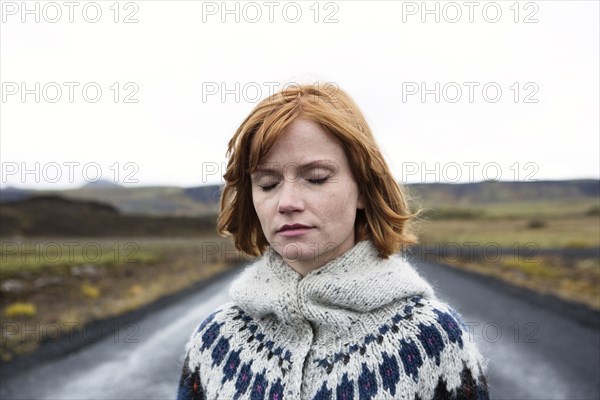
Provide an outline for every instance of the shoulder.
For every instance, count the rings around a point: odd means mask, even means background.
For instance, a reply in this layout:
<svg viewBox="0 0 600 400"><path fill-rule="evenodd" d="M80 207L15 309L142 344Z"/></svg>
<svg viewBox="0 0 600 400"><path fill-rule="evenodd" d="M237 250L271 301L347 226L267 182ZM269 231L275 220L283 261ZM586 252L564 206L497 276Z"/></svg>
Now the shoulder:
<svg viewBox="0 0 600 400"><path fill-rule="evenodd" d="M406 370L416 371L424 367L437 377L440 388L447 388L469 388L478 392L487 392L487 362L479 350L469 329L470 322L466 322L458 310L444 301L434 297L413 296L407 299L396 316L400 346L399 350L400 356L404 364L411 364L412 368Z"/></svg>
<svg viewBox="0 0 600 400"><path fill-rule="evenodd" d="M213 310L196 325L191 334L185 346L186 360L186 364L192 369L201 362L202 353L220 340L224 340L225 336L229 335L237 329L233 325L245 322L243 321L248 318L243 312L235 303L230 301Z"/></svg>
<svg viewBox="0 0 600 400"><path fill-rule="evenodd" d="M197 340L203 336L211 336L206 334L209 332L219 332L229 327L229 324L236 322L238 320L248 318L242 309L232 301L229 301L210 311L207 316L200 320L192 332L189 340L187 346L193 345Z"/></svg>

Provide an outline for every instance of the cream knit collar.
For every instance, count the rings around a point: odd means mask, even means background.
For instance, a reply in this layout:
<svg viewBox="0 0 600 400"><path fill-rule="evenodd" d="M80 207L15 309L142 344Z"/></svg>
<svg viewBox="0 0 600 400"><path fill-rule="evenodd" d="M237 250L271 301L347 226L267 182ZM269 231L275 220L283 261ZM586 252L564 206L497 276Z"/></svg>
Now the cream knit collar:
<svg viewBox="0 0 600 400"><path fill-rule="evenodd" d="M374 331L381 323L381 318L390 316L397 312L399 302L413 296L435 298L434 290L428 282L423 279L405 259L398 255L394 255L387 259L381 259L372 240L363 240L345 253L303 277L289 266L271 246L256 262L242 270L229 289L230 296L237 305L254 318L270 320L297 331L310 323L317 336L327 340L334 336L339 338L347 334L355 335Z"/></svg>

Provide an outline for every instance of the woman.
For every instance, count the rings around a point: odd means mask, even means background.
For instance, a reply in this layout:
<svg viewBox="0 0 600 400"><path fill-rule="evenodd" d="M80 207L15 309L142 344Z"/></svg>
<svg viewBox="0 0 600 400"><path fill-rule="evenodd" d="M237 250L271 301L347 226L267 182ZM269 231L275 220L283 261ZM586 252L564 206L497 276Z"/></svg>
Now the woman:
<svg viewBox="0 0 600 400"><path fill-rule="evenodd" d="M469 335L460 316L450 306L437 299L432 288L398 252L416 241L407 228L411 216L404 193L395 181L357 104L343 91L331 85L304 85L288 88L262 101L248 116L229 143L228 162L218 224L219 233L233 235L237 249L259 258L238 275L228 291L233 300L213 311L193 333L187 346L178 395L178 399L312 399L489 399L485 373L485 362Z"/></svg>

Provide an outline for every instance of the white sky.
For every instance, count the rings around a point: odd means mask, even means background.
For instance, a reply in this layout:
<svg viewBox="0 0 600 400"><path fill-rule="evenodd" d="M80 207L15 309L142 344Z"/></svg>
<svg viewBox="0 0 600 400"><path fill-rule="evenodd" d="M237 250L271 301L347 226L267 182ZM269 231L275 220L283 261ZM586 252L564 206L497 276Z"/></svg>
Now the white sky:
<svg viewBox="0 0 600 400"><path fill-rule="evenodd" d="M142 1L118 3L118 23L114 22L115 1L77 2L69 23L69 7L62 2L27 2L29 9L38 6L40 22L35 22L35 13L23 15L22 2L3 1L0 34L0 78L3 87L0 109L2 187L57 189L76 187L99 176L121 184L194 186L220 182L228 139L258 101L256 87L266 98L272 81L281 86L291 82L335 82L359 103L397 179L406 182L465 182L497 178L505 180L600 178L599 107L599 1L589 1L475 2L471 23L466 2L427 2L428 9L439 8L439 23L434 14L422 15L423 3L397 1L273 2L273 22L269 21L269 2L227 2L227 8L240 12L222 16L223 2ZM93 83L87 94L93 98L95 84L103 90L96 103L84 99L82 86ZM421 99L420 85L433 90L439 81L439 104L432 93ZM34 93L36 81L40 84L38 104L33 93L21 98L22 83ZM137 86L136 103L125 103L123 98ZM75 82L73 103L69 101L69 87L63 82ZM474 82L473 102L469 102L469 87L463 82ZM96 7L103 11L98 23L86 22L95 18ZM115 82L120 89L118 103L113 102ZM462 97L453 104L457 86L462 89ZM62 96L53 104L57 87L62 88ZM222 100L221 84L231 91ZM497 8L502 12L498 22L492 24ZM497 102L492 102L498 86L502 92ZM259 21L253 24L257 9L263 13ZM122 22L130 14L138 23ZM298 22L293 23L297 9L302 10ZM452 24L458 9L463 16ZM63 14L57 22L51 23L59 11ZM487 100L481 89L488 83ZM324 23L327 15L338 22ZM526 16L539 22L525 23ZM216 86L218 94L206 91Z"/></svg>

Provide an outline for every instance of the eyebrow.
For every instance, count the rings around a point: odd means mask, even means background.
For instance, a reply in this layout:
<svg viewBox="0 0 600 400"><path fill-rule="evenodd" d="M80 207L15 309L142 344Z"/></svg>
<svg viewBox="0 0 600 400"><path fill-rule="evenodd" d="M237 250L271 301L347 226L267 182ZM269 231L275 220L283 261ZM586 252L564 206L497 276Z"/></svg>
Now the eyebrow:
<svg viewBox="0 0 600 400"><path fill-rule="evenodd" d="M299 166L300 171L302 172L316 168L323 168L333 172L337 170L335 161L329 160L315 160L310 162L303 164ZM261 165L259 165L255 172L271 172L275 171L275 168ZM285 163L284 166L286 165L293 164L297 166L296 163ZM276 165L280 165L280 163L275 163Z"/></svg>

